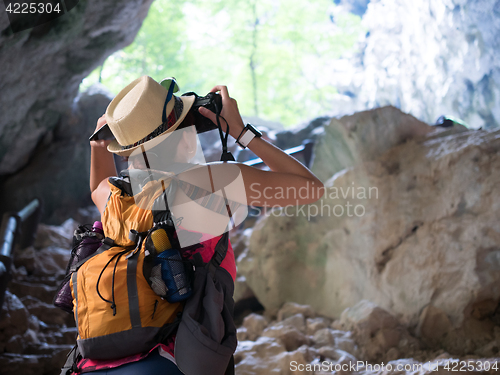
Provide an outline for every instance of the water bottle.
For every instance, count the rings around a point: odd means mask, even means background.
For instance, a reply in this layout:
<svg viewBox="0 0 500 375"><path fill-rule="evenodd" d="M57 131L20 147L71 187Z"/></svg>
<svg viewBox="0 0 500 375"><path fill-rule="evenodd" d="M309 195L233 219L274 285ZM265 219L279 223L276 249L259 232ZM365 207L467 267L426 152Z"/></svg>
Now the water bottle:
<svg viewBox="0 0 500 375"><path fill-rule="evenodd" d="M183 301L190 297L192 293L192 289L189 278L186 273L184 262L178 249L173 248L166 232L162 227L153 231L150 237L146 242L147 256L152 255L154 259L154 266L152 267L151 274L147 278L153 290L161 297L172 303Z"/></svg>
<svg viewBox="0 0 500 375"><path fill-rule="evenodd" d="M67 312L72 313L73 311L73 300L70 285L70 280L72 273L71 268L79 262L96 252L101 245L104 238L104 234L102 224L100 221L95 221L91 230L88 229L88 226L79 226L75 231L73 239L73 247L69 261L66 270L66 275L59 287L54 298L53 304Z"/></svg>

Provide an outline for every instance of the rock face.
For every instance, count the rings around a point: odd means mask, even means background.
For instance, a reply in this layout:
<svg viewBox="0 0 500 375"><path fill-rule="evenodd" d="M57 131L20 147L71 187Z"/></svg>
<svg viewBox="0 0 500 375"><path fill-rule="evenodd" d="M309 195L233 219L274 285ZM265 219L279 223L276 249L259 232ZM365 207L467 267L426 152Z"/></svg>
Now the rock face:
<svg viewBox="0 0 500 375"><path fill-rule="evenodd" d="M109 0L96 2L83 0L68 13L55 20L32 29L11 34L3 3L0 14L0 103L2 114L0 121L0 211L18 211L35 197L44 198L44 217L45 221L60 222L68 217L68 212L89 204L88 175L88 165L89 153L88 136L93 132L97 118L103 113L110 99L108 94L102 91L89 93L76 99L80 82L109 55L132 42L153 0ZM61 214L61 206L65 212Z"/></svg>
<svg viewBox="0 0 500 375"><path fill-rule="evenodd" d="M469 349L479 348L491 337L492 327L500 297L500 262L500 223L497 218L499 206L500 131L430 130L425 124L418 125L415 121L395 123L391 132L407 135L392 138L384 136L384 122L378 119L396 117L394 107L363 113L362 118L347 117L330 123L319 146L313 169L322 178L335 173L326 183L327 190L324 197L313 205L274 211L258 222L251 236L249 248L239 258L238 269L261 303L270 311L274 311L286 300L310 305L320 314L335 318L345 309L364 299L372 301L399 317L403 324L416 328L424 307L431 305L443 312L454 328L464 327L465 336L477 332ZM356 123L354 135L350 125Z"/></svg>
<svg viewBox="0 0 500 375"><path fill-rule="evenodd" d="M331 108L337 108L336 116L390 104L427 122L434 123L440 115L451 115L462 119L473 127L494 127L500 125L500 25L500 2L496 0L433 0L411 1L371 0L362 21L368 32L361 42L360 53L333 64L334 83L341 94Z"/></svg>
<svg viewBox="0 0 500 375"><path fill-rule="evenodd" d="M112 97L110 93L102 86L94 86L76 98L72 107L63 114L56 131L47 135L34 152L32 161L19 172L5 179L3 183L0 204L2 211L17 211L30 201L36 197L43 199L44 222L60 223L70 215L74 217L78 208L91 205L89 185L90 151L88 137L95 129L96 121L104 112Z"/></svg>
<svg viewBox="0 0 500 375"><path fill-rule="evenodd" d="M2 116L0 120L0 175L14 173L26 164L38 144L50 133L56 131L62 115L70 106L77 93L80 82L84 78L109 55L132 42L146 15L152 0L110 0L96 2L82 1L66 15L36 28L10 35L6 13L2 12L0 20L0 65L2 69L0 73L0 102L2 106Z"/></svg>

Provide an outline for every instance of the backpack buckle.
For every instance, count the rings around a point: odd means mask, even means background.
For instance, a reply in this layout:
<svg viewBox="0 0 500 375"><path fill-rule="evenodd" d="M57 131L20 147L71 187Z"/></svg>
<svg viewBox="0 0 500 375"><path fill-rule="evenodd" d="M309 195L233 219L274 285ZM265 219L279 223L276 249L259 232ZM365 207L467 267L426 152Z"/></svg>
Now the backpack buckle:
<svg viewBox="0 0 500 375"><path fill-rule="evenodd" d="M139 239L139 234L136 230L132 229L129 232L129 239L135 243L136 244L138 243Z"/></svg>

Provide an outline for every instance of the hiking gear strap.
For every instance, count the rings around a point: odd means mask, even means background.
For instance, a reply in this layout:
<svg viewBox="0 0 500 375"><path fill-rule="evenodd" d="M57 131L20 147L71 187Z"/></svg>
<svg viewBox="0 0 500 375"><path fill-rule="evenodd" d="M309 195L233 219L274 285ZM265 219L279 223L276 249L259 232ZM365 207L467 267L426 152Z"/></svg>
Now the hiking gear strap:
<svg viewBox="0 0 500 375"><path fill-rule="evenodd" d="M139 299L136 278L137 267L138 257L139 252L135 252L127 261L127 284L129 307L130 317L132 328L137 327L141 327L141 320L139 306ZM140 247L142 243L142 238L138 246Z"/></svg>
<svg viewBox="0 0 500 375"><path fill-rule="evenodd" d="M78 306L77 283L77 272L73 272L72 277L73 287L74 305L75 303L74 309L75 323L77 331L78 331Z"/></svg>
<svg viewBox="0 0 500 375"><path fill-rule="evenodd" d="M229 234L227 230L220 238L215 246L214 253L210 261L207 266L210 274L213 279L215 278L215 273L217 269L221 264L225 257L228 249L229 243Z"/></svg>
<svg viewBox="0 0 500 375"><path fill-rule="evenodd" d="M80 372L77 366L78 361L82 358L77 345L76 343L75 345L70 351L67 356L67 359L63 367L62 367L60 375L69 375Z"/></svg>

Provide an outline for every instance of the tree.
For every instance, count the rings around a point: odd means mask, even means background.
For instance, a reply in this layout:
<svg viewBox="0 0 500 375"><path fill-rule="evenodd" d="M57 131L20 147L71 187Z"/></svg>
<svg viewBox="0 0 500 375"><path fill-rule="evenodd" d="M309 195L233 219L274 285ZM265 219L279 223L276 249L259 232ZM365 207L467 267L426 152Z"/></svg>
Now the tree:
<svg viewBox="0 0 500 375"><path fill-rule="evenodd" d="M245 115L254 115L291 125L322 115L330 110L329 106L336 89L333 85L329 73L331 64L343 54L355 49L357 37L363 31L359 17L349 14L337 15L333 24L331 14L335 5L329 0L317 0L313 2L293 2L282 0L228 0L224 1L202 0L156 0L152 6L142 28L133 44L109 58L102 69L102 82L115 92L140 75L147 74L158 80L170 76L176 77L183 91L194 91L201 95L205 94L216 84L227 84L233 97L237 98L241 112ZM95 79L97 73L93 72L88 81Z"/></svg>

